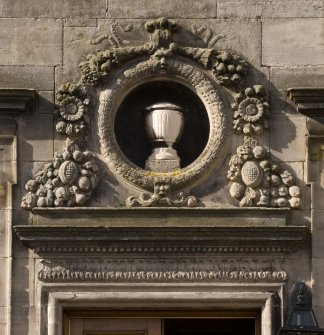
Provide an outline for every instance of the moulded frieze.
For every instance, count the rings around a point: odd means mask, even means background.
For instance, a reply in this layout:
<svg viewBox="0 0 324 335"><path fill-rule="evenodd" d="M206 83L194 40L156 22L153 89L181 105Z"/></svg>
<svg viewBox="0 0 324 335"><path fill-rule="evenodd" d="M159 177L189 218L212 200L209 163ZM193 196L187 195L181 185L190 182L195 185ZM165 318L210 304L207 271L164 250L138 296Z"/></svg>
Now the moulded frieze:
<svg viewBox="0 0 324 335"><path fill-rule="evenodd" d="M49 258L40 262L39 266L38 279L45 282L85 282L89 281L104 282L212 282L252 282L256 281L261 282L284 282L287 278L287 273L284 268L284 262L272 259L253 260L251 259L234 259L226 258L216 259L210 258L206 259L188 258L144 260L128 259L84 259L80 260L75 258L71 259Z"/></svg>

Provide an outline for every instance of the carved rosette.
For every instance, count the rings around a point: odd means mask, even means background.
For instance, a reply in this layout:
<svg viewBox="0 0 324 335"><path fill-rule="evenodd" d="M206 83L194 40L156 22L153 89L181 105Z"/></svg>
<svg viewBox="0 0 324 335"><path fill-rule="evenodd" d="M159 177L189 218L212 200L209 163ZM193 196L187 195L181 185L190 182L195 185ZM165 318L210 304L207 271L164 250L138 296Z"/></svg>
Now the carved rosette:
<svg viewBox="0 0 324 335"><path fill-rule="evenodd" d="M89 121L89 115L88 117L90 99L88 97L87 90L85 86L78 85L67 83L60 86L57 92L56 96L59 103L59 110L57 111L56 130L59 133L65 135L70 138L76 138L80 137L84 135L88 129Z"/></svg>
<svg viewBox="0 0 324 335"><path fill-rule="evenodd" d="M28 180L25 186L27 193L22 200L21 206L25 209L30 209L34 207L48 207L55 206L57 207L83 205L90 197L93 191L96 187L98 183L98 169L93 156L89 151L82 152L76 144L71 143L60 152L56 152L51 163L45 165L42 170L36 173L32 179Z"/></svg>
<svg viewBox="0 0 324 335"><path fill-rule="evenodd" d="M231 157L229 164L229 169L227 173L227 178L232 182L230 188L230 194L232 198L238 200L240 207L251 207L255 206L264 207L286 207L297 208L301 207L301 193L299 187L295 185L295 181L293 175L287 170L282 170L279 165L267 159L267 150L263 147L247 141L237 148L237 153Z"/></svg>
<svg viewBox="0 0 324 335"><path fill-rule="evenodd" d="M254 86L246 89L235 97L235 102L232 106L234 113L233 127L234 131L238 133L242 133L246 135L258 135L262 133L263 129L269 127L269 105L265 90L263 86L259 85Z"/></svg>

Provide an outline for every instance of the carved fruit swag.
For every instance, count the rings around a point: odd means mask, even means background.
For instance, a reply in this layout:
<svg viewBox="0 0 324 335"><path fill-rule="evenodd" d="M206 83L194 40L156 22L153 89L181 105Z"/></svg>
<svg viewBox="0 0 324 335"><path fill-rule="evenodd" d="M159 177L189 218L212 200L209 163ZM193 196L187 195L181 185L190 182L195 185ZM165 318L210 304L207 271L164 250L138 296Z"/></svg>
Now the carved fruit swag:
<svg viewBox="0 0 324 335"><path fill-rule="evenodd" d="M301 193L299 187L295 185L294 176L287 170L282 170L279 165L270 161L266 158L267 152L264 147L257 145L253 147L246 143L238 147L236 154L231 157L229 164L229 169L227 173L227 177L232 183L230 187L230 194L232 198L238 200L240 207L251 207L255 206L264 207L286 207L297 208L301 207Z"/></svg>
<svg viewBox="0 0 324 335"><path fill-rule="evenodd" d="M54 206L59 207L66 206L83 205L90 197L93 191L97 187L98 181L98 169L93 156L89 151L81 152L76 144L71 144L61 152L56 152L51 163L45 165L43 169L35 174L33 178L26 182L25 188L28 193L23 197L21 206L26 209L30 209L34 207L49 207Z"/></svg>

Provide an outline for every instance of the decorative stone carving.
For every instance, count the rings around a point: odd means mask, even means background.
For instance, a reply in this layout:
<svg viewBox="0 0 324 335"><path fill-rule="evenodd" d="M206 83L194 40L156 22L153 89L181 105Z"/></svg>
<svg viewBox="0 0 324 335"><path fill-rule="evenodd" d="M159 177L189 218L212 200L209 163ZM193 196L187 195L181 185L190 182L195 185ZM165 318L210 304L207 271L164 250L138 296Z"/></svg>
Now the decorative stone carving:
<svg viewBox="0 0 324 335"><path fill-rule="evenodd" d="M173 33L179 30L180 28L176 21L167 19L168 18L160 18L158 19L150 20L145 23L145 28L151 35L151 41L155 46L168 48L173 40Z"/></svg>
<svg viewBox="0 0 324 335"><path fill-rule="evenodd" d="M172 282L180 281L184 282L199 281L208 282L213 281L232 282L230 281L249 282L259 281L276 282L283 282L287 280L287 273L278 262L271 260L258 261L247 259L224 259L207 262L203 259L189 259L178 259L154 260L148 261L142 260L137 262L133 260L99 259L83 259L80 261L73 259L49 259L42 261L43 268L38 272L38 277L41 281L50 282L75 282L79 281L118 282ZM128 270L131 265L132 270Z"/></svg>
<svg viewBox="0 0 324 335"><path fill-rule="evenodd" d="M227 109L219 89L212 82L207 74L198 68L177 59L173 59L168 62L168 78L175 80L181 80L200 96L206 107L210 124L210 132L208 142L204 150L194 163L189 165L182 169L170 174L172 178L172 188L175 190L180 189L193 184L209 170L218 166L222 161L227 146L226 135L228 128L228 122ZM154 186L154 179L158 174L139 168L125 158L118 145L114 133L114 120L117 107L131 87L135 87L143 82L155 79L160 78L159 67L159 60L155 59L149 59L129 68L115 80L111 80L104 91L100 94L100 103L98 111L98 128L99 142L103 158L108 163L109 169L136 186L147 190L152 191Z"/></svg>
<svg viewBox="0 0 324 335"><path fill-rule="evenodd" d="M34 207L48 207L55 206L57 207L83 205L90 197L93 191L96 187L98 183L98 169L93 156L89 151L82 152L79 147L75 142L71 142L60 152L56 152L52 162L45 165L43 169L35 174L32 179L27 181L25 188L28 193L23 197L21 206L26 209L30 209Z"/></svg>
<svg viewBox="0 0 324 335"><path fill-rule="evenodd" d="M133 24L131 23L124 24L119 22L113 22L110 26L110 30L111 34L102 34L95 38L92 38L89 42L90 44L95 45L99 44L104 40L108 39L110 43L113 47L121 47L121 46L130 44L130 41L126 40L124 40L119 36L117 32L117 28L118 28L123 32L128 32L132 31L133 27Z"/></svg>
<svg viewBox="0 0 324 335"><path fill-rule="evenodd" d="M59 103L59 109L57 112L58 116L56 122L56 131L61 134L64 134L71 138L79 137L83 136L88 128L89 122L88 111L88 107L90 100L88 97L86 86L71 84L73 83L67 83L60 86L57 91L56 95Z"/></svg>
<svg viewBox="0 0 324 335"><path fill-rule="evenodd" d="M147 135L152 142L158 146L154 148L152 153L146 161L146 169L158 172L171 172L172 170L176 170L180 168L180 160L176 150L172 147L181 135L184 123L182 110L180 106L165 102L160 103L148 107L145 109L149 112L146 117L146 129Z"/></svg>
<svg viewBox="0 0 324 335"><path fill-rule="evenodd" d="M212 30L210 27L206 26L202 26L198 28L196 25L193 25L192 28L192 32L196 35L202 38L206 44L208 48L213 48L217 42L221 39L225 38L225 35L214 35Z"/></svg>
<svg viewBox="0 0 324 335"><path fill-rule="evenodd" d="M267 152L264 147L257 145L257 141L252 139L246 138L245 143L237 148L237 153L231 157L229 164L230 167L227 173L227 178L232 182L230 188L230 194L232 198L238 200L241 207L251 207L255 206L266 207L288 207L297 208L301 207L301 193L299 187L295 185L294 176L287 170L282 170L279 165L267 159Z"/></svg>
<svg viewBox="0 0 324 335"><path fill-rule="evenodd" d="M242 133L246 135L258 135L262 133L263 129L269 127L269 106L268 99L266 95L265 88L260 85L256 85L246 89L236 96L235 102L232 106L234 112L234 116L233 127L234 131L238 133Z"/></svg>
<svg viewBox="0 0 324 335"><path fill-rule="evenodd" d="M87 84L94 86L107 81L110 71L120 65L133 58L147 55L160 60L160 69L165 70L167 57L180 55L188 57L198 62L213 73L219 83L226 86L235 85L242 79L247 72L247 64L240 56L224 51L218 51L210 47L216 43L217 38L210 40L208 44L210 48L205 48L183 47L173 42L173 33L181 29L175 21L164 18L147 21L144 28L151 34L151 43L144 44L140 46L126 47L115 37L114 48L88 55L86 60L80 63L80 67L82 75L81 82ZM109 38L107 34L102 38Z"/></svg>
<svg viewBox="0 0 324 335"><path fill-rule="evenodd" d="M148 195L144 193L138 198L130 197L127 201L127 206L196 206L196 198L181 194L178 199L156 193L156 177L169 177L172 182L172 189L176 191L193 186L210 170L219 166L226 152L226 136L228 123L227 110L221 93L214 82L228 87L233 91L233 87L246 75L248 67L246 62L236 54L215 49L214 45L221 36L213 36L211 29L203 28L194 28L195 33L204 34L207 48L186 47L173 43L173 35L181 28L175 21L162 18L146 21L145 28L151 38L149 43L131 46L119 37L117 30L129 31L133 26L113 23L110 28L110 34L104 34L90 42L96 44L107 38L114 47L88 55L86 59L80 63L81 78L78 84L67 83L58 88L57 97L59 108L56 129L60 134L65 134L70 141L84 141L90 121L89 115L93 106L97 105L97 101L92 101L98 92L92 87L102 87L98 115L94 115L98 123L93 127L94 133L98 138L102 156L111 171L133 185L153 193ZM196 93L206 107L210 125L208 142L203 151L194 162L182 169L178 168L173 171L147 171L130 162L121 151L114 135L114 122L118 108L128 92L142 83L152 81L165 79L185 84ZM35 179L37 186L28 187L28 193L23 199L22 206L27 209L36 206L71 206L85 202L95 187L95 182L88 186L86 179L80 180L80 163L74 159L61 165L57 177L62 185L55 192L38 190L48 182L40 182ZM249 135L259 135L263 128L267 128L268 109L269 107L263 86L256 85L238 94L234 107L234 130ZM253 199L245 193L259 187L265 174L264 170L255 158L240 166L231 163L231 168L240 170L240 183L231 186L231 194L243 204L247 198ZM296 189L292 189L288 197L292 207L298 207L299 196ZM44 177L56 158L38 174ZM96 171L92 171L98 183L98 175ZM265 194L258 206L267 199ZM251 199L246 204L251 205Z"/></svg>
<svg viewBox="0 0 324 335"><path fill-rule="evenodd" d="M198 199L194 196L189 196L182 192L176 197L172 196L171 191L171 186L172 182L171 178L156 177L154 185L154 194L142 193L138 198L134 196L129 197L126 201L126 205L128 208L135 207L156 207L160 206L173 207L196 207Z"/></svg>

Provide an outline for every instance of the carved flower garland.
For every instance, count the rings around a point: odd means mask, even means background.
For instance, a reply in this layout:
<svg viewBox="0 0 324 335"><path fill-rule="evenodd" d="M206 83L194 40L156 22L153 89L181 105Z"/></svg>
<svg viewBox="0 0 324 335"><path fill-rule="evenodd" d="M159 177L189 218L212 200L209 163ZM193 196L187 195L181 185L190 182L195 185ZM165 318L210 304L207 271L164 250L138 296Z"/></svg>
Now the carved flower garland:
<svg viewBox="0 0 324 335"><path fill-rule="evenodd" d="M299 208L301 205L301 195L299 187L294 184L294 176L287 170L281 170L280 166L273 162L266 159L267 152L265 148L257 145L253 147L248 144L244 144L238 147L236 154L231 157L229 164L229 169L227 173L227 177L232 183L230 189L230 194L234 199L238 200L241 207L250 207L254 206L265 207L286 207Z"/></svg>
<svg viewBox="0 0 324 335"><path fill-rule="evenodd" d="M233 125L234 131L238 133L242 132L246 135L257 135L262 134L263 128L269 128L269 105L265 90L263 86L259 85L254 86L246 89L235 97L235 102L232 106L234 113L234 118Z"/></svg>
<svg viewBox="0 0 324 335"><path fill-rule="evenodd" d="M28 193L23 197L21 206L26 209L30 209L34 207L49 207L54 206L58 207L65 206L83 205L90 197L93 191L96 187L98 183L98 169L93 156L89 151L82 152L76 144L71 144L61 152L56 152L51 163L45 165L43 169L35 174L33 178L27 181L25 188Z"/></svg>

